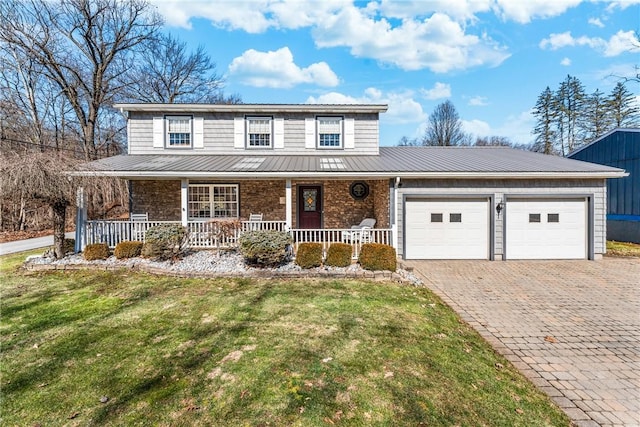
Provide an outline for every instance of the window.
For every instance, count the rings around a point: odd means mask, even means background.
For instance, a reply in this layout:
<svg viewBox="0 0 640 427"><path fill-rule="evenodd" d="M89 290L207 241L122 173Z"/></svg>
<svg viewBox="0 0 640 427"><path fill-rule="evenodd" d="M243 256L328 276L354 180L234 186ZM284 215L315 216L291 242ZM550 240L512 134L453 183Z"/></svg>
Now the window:
<svg viewBox="0 0 640 427"><path fill-rule="evenodd" d="M550 213L547 215L547 219L548 223L559 223L559 214L557 213Z"/></svg>
<svg viewBox="0 0 640 427"><path fill-rule="evenodd" d="M443 222L443 214L441 213L431 213L431 222L434 223L439 223Z"/></svg>
<svg viewBox="0 0 640 427"><path fill-rule="evenodd" d="M450 223L461 223L462 221L462 214L460 213L450 213Z"/></svg>
<svg viewBox="0 0 640 427"><path fill-rule="evenodd" d="M247 119L247 133L248 147L257 148L267 148L271 147L271 137L272 129L270 117L251 117Z"/></svg>
<svg viewBox="0 0 640 427"><path fill-rule="evenodd" d="M338 117L317 117L318 127L318 146L322 148L342 148L342 118Z"/></svg>
<svg viewBox="0 0 640 427"><path fill-rule="evenodd" d="M238 185L220 184L198 184L196 185L190 185L188 191L188 207L190 219L227 218L238 218Z"/></svg>
<svg viewBox="0 0 640 427"><path fill-rule="evenodd" d="M538 213L530 213L529 216L529 223L540 223L541 221L541 215Z"/></svg>
<svg viewBox="0 0 640 427"><path fill-rule="evenodd" d="M187 116L172 116L166 117L167 127L167 136L166 140L169 147L177 148L184 147L191 147L192 141L192 136L191 117Z"/></svg>

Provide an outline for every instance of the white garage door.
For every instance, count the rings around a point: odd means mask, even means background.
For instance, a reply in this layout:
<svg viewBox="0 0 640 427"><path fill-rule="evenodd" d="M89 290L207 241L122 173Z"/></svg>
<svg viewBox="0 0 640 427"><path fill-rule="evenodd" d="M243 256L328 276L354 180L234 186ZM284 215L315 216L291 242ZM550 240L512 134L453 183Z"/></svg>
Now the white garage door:
<svg viewBox="0 0 640 427"><path fill-rule="evenodd" d="M587 204L585 199L563 199L553 200L535 199L517 200L509 199L506 203L505 215L506 225L506 235L505 250L507 259L582 259L587 258Z"/></svg>
<svg viewBox="0 0 640 427"><path fill-rule="evenodd" d="M406 201L405 226L405 258L410 259L489 259L489 219L488 215L489 207L488 199L410 199Z"/></svg>

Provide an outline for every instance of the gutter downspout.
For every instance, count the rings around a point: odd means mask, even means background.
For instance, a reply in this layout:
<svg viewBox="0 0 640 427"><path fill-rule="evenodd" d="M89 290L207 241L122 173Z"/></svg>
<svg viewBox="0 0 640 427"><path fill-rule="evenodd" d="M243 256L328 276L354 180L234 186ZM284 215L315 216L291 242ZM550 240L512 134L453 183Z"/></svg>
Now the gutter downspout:
<svg viewBox="0 0 640 427"><path fill-rule="evenodd" d="M398 213L398 202L397 204L398 196L398 186L399 188L401 177L396 177L393 185L392 196L392 223L391 227L392 231L392 245L396 251L396 255L398 252L398 227L397 223Z"/></svg>

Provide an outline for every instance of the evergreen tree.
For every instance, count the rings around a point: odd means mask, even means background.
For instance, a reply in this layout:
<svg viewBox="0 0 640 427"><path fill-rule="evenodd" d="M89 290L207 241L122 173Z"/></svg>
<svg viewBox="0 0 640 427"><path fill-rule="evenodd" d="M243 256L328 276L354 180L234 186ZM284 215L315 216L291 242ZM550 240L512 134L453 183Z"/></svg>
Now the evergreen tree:
<svg viewBox="0 0 640 427"><path fill-rule="evenodd" d="M607 100L598 88L594 93L587 97L585 104L583 125L585 138L574 148L597 139L611 129L611 113L607 106Z"/></svg>
<svg viewBox="0 0 640 427"><path fill-rule="evenodd" d="M635 102L633 93L627 90L626 86L622 82L618 82L614 88L606 101L606 107L611 116L613 128L628 127L638 126L640 109Z"/></svg>
<svg viewBox="0 0 640 427"><path fill-rule="evenodd" d="M552 154L556 152L555 147L557 133L554 128L557 118L557 113L554 109L554 95L548 85L538 98L533 114L536 118L536 124L532 133L535 135L533 150L547 154Z"/></svg>
<svg viewBox="0 0 640 427"><path fill-rule="evenodd" d="M580 138L580 125L579 121L584 110L585 94L584 87L578 78L567 75L566 79L561 83L555 97L555 108L557 112L557 119L556 124L560 140L561 152L563 156L573 151L576 147Z"/></svg>

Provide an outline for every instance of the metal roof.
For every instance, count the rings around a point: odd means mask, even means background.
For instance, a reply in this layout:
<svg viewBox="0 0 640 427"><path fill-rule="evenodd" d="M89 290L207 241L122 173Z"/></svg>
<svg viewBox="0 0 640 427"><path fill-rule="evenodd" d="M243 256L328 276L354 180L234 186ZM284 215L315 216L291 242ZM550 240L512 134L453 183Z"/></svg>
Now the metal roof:
<svg viewBox="0 0 640 427"><path fill-rule="evenodd" d="M153 112L161 111L164 112L231 112L254 113L267 113L271 114L276 113L328 113L332 114L341 113L382 113L387 111L388 107L386 104L196 104L178 103L166 104L160 103L156 104L150 103L123 103L121 104L114 104L113 107L122 111Z"/></svg>
<svg viewBox="0 0 640 427"><path fill-rule="evenodd" d="M417 178L601 178L626 176L622 169L568 159L560 157L501 147L380 147L379 155L337 155L333 154L308 156L300 155L264 155L249 153L234 155L188 154L123 155L102 159L88 164L86 172L75 172L76 175L100 174L130 178L166 178L170 177L195 178L307 178L338 178L359 177L377 178L392 177Z"/></svg>

